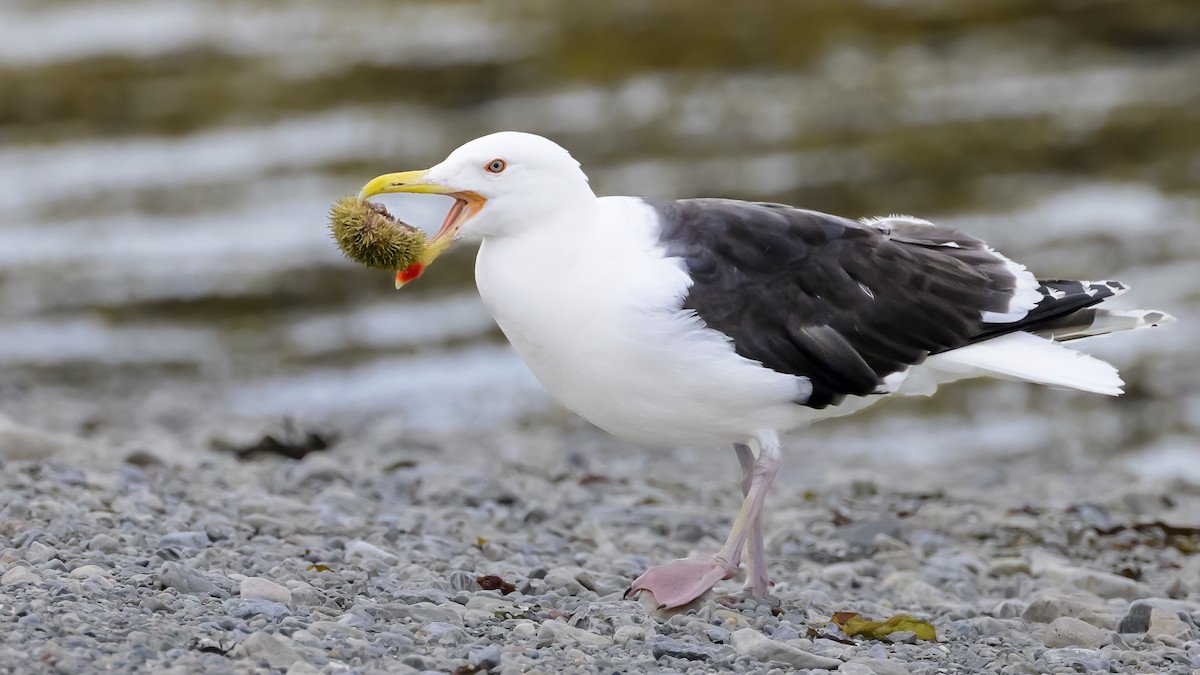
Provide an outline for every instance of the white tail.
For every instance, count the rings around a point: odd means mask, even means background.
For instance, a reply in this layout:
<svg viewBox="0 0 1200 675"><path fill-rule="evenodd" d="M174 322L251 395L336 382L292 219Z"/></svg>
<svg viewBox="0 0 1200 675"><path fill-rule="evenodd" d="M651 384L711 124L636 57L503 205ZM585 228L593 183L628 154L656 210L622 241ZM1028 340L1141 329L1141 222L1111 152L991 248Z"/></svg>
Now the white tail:
<svg viewBox="0 0 1200 675"><path fill-rule="evenodd" d="M1018 332L1001 336L930 357L925 363L931 368L946 374L951 379L988 375L1111 395L1121 395L1124 383L1113 365L1068 348L1052 340L1025 332Z"/></svg>
<svg viewBox="0 0 1200 675"><path fill-rule="evenodd" d="M1175 317L1157 310L1129 310L1085 309L1067 317L1065 321L1054 327L1035 331L1037 335L1057 341L1064 341L1104 335L1121 331L1153 327L1174 322ZM1078 317L1078 321L1071 321L1072 317Z"/></svg>

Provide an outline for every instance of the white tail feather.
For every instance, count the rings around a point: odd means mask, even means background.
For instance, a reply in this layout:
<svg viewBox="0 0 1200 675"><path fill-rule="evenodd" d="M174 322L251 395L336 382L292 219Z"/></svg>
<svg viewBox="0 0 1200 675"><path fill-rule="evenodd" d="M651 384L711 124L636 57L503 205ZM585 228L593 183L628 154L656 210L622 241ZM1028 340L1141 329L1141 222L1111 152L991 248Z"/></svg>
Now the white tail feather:
<svg viewBox="0 0 1200 675"><path fill-rule="evenodd" d="M1063 387L1108 395L1120 395L1124 384L1115 367L1101 360L1068 348L1051 340L1023 332L1015 332L932 356L925 362L929 367L950 375L950 379L987 375L1015 379L1051 386Z"/></svg>
<svg viewBox="0 0 1200 675"><path fill-rule="evenodd" d="M1057 328L1036 331L1037 335L1059 341L1065 341L1089 337L1102 336L1115 332L1154 327L1175 322L1173 316L1157 310L1115 310L1097 309L1089 324L1072 326L1068 325Z"/></svg>

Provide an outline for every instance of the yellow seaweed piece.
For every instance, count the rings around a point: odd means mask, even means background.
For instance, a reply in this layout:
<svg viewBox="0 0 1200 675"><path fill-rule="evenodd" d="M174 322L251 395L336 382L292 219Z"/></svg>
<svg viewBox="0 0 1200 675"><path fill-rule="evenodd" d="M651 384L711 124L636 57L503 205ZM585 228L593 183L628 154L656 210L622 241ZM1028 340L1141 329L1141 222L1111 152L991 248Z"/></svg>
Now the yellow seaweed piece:
<svg viewBox="0 0 1200 675"><path fill-rule="evenodd" d="M934 626L930 623L905 614L899 614L882 621L875 621L869 620L854 612L838 612L831 617L830 622L835 624L848 636L861 635L869 639L882 640L893 633L903 631L912 631L919 639L929 641L937 641L936 631Z"/></svg>

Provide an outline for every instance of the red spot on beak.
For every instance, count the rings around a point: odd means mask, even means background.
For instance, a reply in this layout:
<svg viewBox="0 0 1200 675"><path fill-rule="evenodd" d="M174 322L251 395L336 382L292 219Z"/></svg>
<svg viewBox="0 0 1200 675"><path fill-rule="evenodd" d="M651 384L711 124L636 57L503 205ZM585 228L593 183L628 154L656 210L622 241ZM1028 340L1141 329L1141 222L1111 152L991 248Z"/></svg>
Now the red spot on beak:
<svg viewBox="0 0 1200 675"><path fill-rule="evenodd" d="M396 280L397 284L405 284L417 278L424 272L426 265L420 262L417 262L402 270L397 271L396 276Z"/></svg>

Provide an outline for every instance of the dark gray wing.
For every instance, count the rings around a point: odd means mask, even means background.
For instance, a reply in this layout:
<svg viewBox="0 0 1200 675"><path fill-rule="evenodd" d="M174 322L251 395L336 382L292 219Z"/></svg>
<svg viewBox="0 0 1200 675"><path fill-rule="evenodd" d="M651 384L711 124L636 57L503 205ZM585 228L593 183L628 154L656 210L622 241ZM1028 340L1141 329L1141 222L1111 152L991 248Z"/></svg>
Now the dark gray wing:
<svg viewBox="0 0 1200 675"><path fill-rule="evenodd" d="M710 327L731 337L737 353L777 371L810 378L814 391L803 404L817 409L839 402L845 395L866 395L882 391L885 377L923 361L927 356L1007 332L1029 328L1103 299L1100 292L1081 300L1076 294L1056 312L1057 289L1041 289L1045 300L1019 320L1008 323L983 323L984 312L1006 313L1019 283L1013 265L981 241L957 231L901 218L868 224L784 205L726 200L699 199L651 203L659 212L662 224L660 239L668 255L682 257L694 282L684 303Z"/></svg>

